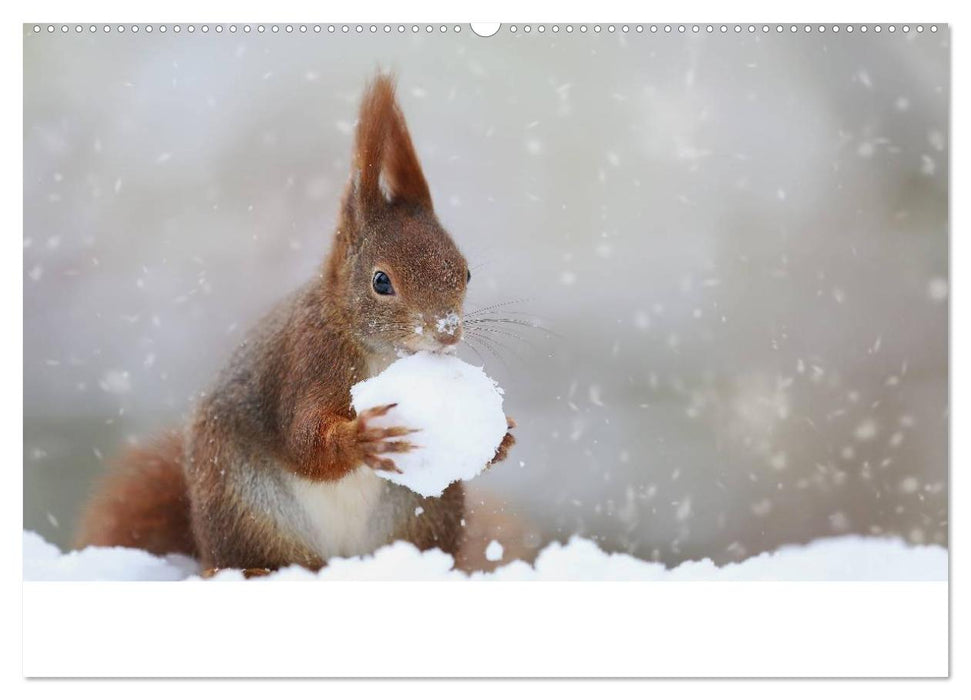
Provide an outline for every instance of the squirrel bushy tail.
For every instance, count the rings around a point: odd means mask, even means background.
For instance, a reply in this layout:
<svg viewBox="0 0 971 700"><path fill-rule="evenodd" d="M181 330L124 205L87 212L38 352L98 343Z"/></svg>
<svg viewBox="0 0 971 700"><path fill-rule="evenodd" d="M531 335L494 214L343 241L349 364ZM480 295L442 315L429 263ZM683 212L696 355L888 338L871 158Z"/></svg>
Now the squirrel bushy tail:
<svg viewBox="0 0 971 700"><path fill-rule="evenodd" d="M196 545L191 531L189 499L182 464L184 449L182 435L170 431L144 446L130 448L123 453L104 477L82 513L76 546L115 546L137 548L159 555L175 553L197 556Z"/></svg>

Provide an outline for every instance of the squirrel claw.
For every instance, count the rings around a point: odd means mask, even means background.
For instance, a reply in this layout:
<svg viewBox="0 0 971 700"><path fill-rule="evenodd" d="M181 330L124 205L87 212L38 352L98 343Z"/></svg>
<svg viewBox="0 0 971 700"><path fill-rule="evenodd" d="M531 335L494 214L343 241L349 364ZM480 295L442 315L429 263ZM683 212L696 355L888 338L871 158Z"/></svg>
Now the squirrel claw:
<svg viewBox="0 0 971 700"><path fill-rule="evenodd" d="M364 421L369 419L386 415L389 411L397 406L397 402L373 407L365 410L358 415L358 418Z"/></svg>
<svg viewBox="0 0 971 700"><path fill-rule="evenodd" d="M408 441L390 439L412 434L419 430L399 426L385 427L368 427L368 420L385 415L398 404L392 403L363 410L352 423L356 429L356 439L361 461L368 466L375 470L402 473L392 460L378 455L385 453L406 453L417 447Z"/></svg>
<svg viewBox="0 0 971 700"><path fill-rule="evenodd" d="M491 467L492 465L505 459L509 450L516 442L515 438L510 432L506 432L493 458L486 467ZM506 420L509 431L517 426L513 418L507 416Z"/></svg>
<svg viewBox="0 0 971 700"><path fill-rule="evenodd" d="M390 427L386 428L366 428L360 431L359 442L374 442L393 437L398 437L418 432L420 430L401 427Z"/></svg>
<svg viewBox="0 0 971 700"><path fill-rule="evenodd" d="M387 453L406 453L416 448L416 445L406 441L391 441L387 442L379 442L373 445L369 451L374 454Z"/></svg>
<svg viewBox="0 0 971 700"><path fill-rule="evenodd" d="M391 459L378 457L377 455L371 454L366 454L364 457L365 464L373 469L380 471L386 471L398 473L403 473L394 463Z"/></svg>

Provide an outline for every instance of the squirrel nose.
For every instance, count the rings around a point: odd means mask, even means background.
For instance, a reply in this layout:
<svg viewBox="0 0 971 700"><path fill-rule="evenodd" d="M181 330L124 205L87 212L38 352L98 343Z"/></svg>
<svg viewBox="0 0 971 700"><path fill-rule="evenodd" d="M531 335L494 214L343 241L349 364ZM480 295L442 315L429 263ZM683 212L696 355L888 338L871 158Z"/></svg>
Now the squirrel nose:
<svg viewBox="0 0 971 700"><path fill-rule="evenodd" d="M452 346L456 344L461 340L462 332L461 326L450 332L435 333L435 339L441 346Z"/></svg>
<svg viewBox="0 0 971 700"><path fill-rule="evenodd" d="M462 334L462 320L460 316L454 312L450 312L437 320L434 335L435 340L444 347L448 347L453 346L461 340Z"/></svg>

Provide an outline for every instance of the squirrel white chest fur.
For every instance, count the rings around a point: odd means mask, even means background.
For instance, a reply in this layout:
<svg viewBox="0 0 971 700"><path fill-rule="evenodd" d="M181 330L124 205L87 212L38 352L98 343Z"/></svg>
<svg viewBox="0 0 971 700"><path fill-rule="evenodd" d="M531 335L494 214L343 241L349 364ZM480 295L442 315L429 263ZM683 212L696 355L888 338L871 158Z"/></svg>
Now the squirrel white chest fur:
<svg viewBox="0 0 971 700"><path fill-rule="evenodd" d="M300 523L304 536L322 558L359 555L373 551L388 541L394 530L394 505L391 501L387 482L365 467L359 467L337 481L327 482L314 482L295 475L290 478L291 493L303 516Z"/></svg>

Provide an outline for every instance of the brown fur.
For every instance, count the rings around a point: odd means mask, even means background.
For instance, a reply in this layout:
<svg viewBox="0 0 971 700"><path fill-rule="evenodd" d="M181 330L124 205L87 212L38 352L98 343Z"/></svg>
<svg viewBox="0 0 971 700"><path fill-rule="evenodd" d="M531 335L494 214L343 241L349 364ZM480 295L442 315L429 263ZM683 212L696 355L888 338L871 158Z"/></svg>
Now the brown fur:
<svg viewBox="0 0 971 700"><path fill-rule="evenodd" d="M442 350L459 341L462 327L445 333L435 323L450 313L461 315L467 280L467 263L435 216L429 191L389 78L381 76L372 81L363 99L355 141L352 174L345 192L333 245L320 275L279 304L253 330L199 404L182 440L170 439L166 453L136 452L124 460L129 468L111 475L88 509L80 542L144 547L149 540L156 552L193 550L205 568L275 569L293 563L319 569L330 555L363 554L380 545L400 538L455 554L461 543L464 497L461 483L452 484L440 498L426 499L382 479L376 503L368 512L351 512L347 518L366 518L368 536L331 544L327 553L308 538L307 520L292 494L300 483L337 484L357 469L395 469L392 454L410 449L407 427L374 428L369 421L391 407L379 407L356 416L348 403L350 386L382 369L399 351ZM376 269L388 274L396 293L392 296L378 295L371 287ZM497 457L503 458L513 439L510 434ZM171 505L173 513L168 520L158 516Z"/></svg>
<svg viewBox="0 0 971 700"><path fill-rule="evenodd" d="M456 560L456 568L468 572L489 571L515 560L525 561L531 563L536 559L542 539L540 531L526 518L508 507L504 500L479 486L471 485L466 494L465 524L462 546ZM486 559L485 553L488 546L494 540L502 544L503 554L499 562Z"/></svg>
<svg viewBox="0 0 971 700"><path fill-rule="evenodd" d="M182 464L183 453L181 436L170 432L149 445L128 450L102 479L95 496L89 503L82 514L78 537L79 544L101 546L123 546L143 549L157 554L180 553L195 556L196 550L189 526L189 504Z"/></svg>

